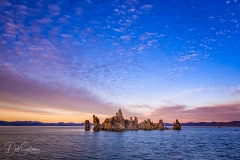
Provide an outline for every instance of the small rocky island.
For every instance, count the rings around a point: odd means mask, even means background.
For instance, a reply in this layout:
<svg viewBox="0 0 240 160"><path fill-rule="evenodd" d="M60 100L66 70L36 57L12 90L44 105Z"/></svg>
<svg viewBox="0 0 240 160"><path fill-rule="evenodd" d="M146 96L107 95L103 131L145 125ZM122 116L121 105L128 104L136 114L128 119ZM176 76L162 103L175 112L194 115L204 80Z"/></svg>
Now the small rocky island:
<svg viewBox="0 0 240 160"><path fill-rule="evenodd" d="M171 128L164 127L163 121L161 118L158 123L154 123L149 120L151 119L144 120L143 122L139 123L137 117L133 117L135 118L133 120L131 116L130 119L130 120L124 118L122 114L121 109L119 109L119 110L116 114L116 116L114 116L111 118L106 118L106 119L101 125L99 119L99 118L94 115L93 116L93 123L94 127L93 130L96 131L104 130L109 131L114 131L133 130L171 130ZM181 126L178 120L176 118L176 122L174 122L172 130L181 130ZM85 130L90 130L90 124L89 120L86 120L85 123Z"/></svg>
<svg viewBox="0 0 240 160"><path fill-rule="evenodd" d="M91 127L90 122L91 121L87 120L85 122L85 130L90 130Z"/></svg>

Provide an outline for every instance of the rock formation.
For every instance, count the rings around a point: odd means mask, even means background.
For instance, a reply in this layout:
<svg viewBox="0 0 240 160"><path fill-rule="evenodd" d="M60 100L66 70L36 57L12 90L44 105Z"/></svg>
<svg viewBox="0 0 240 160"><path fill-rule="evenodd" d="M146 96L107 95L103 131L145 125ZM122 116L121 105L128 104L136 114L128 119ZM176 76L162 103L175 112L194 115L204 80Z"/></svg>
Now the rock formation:
<svg viewBox="0 0 240 160"><path fill-rule="evenodd" d="M143 122L139 123L137 117L136 118L135 116L133 121L131 116L130 119L131 120L125 119L124 118L121 109L119 109L119 110L116 114L116 116L114 116L111 118L106 118L106 120L101 124L100 125L99 119L94 114L93 117L93 122L94 126L93 130L96 131L103 130L110 131L114 131L133 130L171 130L170 128L164 127L163 120L159 120L159 123L154 123L149 120L151 119L144 120ZM172 129L175 130L181 130L181 126L178 120L175 121ZM85 122L85 130L89 130L90 128L90 123L87 119Z"/></svg>
<svg viewBox="0 0 240 160"><path fill-rule="evenodd" d="M145 130L150 130L154 129L154 125L153 122L150 121L150 119L147 119L147 122L145 119L143 122L139 123L139 128Z"/></svg>
<svg viewBox="0 0 240 160"><path fill-rule="evenodd" d="M178 120L176 118L176 122L174 122L173 126L173 130L181 130L181 126Z"/></svg>
<svg viewBox="0 0 240 160"><path fill-rule="evenodd" d="M116 114L116 116L114 116L111 118L107 118L102 125L101 129L104 130L106 130L111 131L109 130L116 131L123 131L125 128L125 124L124 119L120 108L119 110Z"/></svg>
<svg viewBox="0 0 240 160"><path fill-rule="evenodd" d="M160 130L164 130L165 129L162 118L160 121L159 119L158 129Z"/></svg>
<svg viewBox="0 0 240 160"><path fill-rule="evenodd" d="M133 121L133 125L132 129L139 129L139 126L137 117L135 117Z"/></svg>
<svg viewBox="0 0 240 160"><path fill-rule="evenodd" d="M153 123L152 129L153 128L154 130L158 130L158 128L159 124L157 123Z"/></svg>
<svg viewBox="0 0 240 160"><path fill-rule="evenodd" d="M85 130L90 130L91 126L89 120L86 120L85 123Z"/></svg>
<svg viewBox="0 0 240 160"><path fill-rule="evenodd" d="M145 129L145 125L146 121L145 119L144 121L139 123L139 129Z"/></svg>
<svg viewBox="0 0 240 160"><path fill-rule="evenodd" d="M120 124L119 125L125 126L124 118L122 114L121 109L119 109L119 110L116 114L116 119Z"/></svg>
<svg viewBox="0 0 240 160"><path fill-rule="evenodd" d="M100 129L100 124L99 126L100 121L99 123L99 118L97 118L94 114L93 116L93 123L94 127L93 130L95 131L99 131Z"/></svg>
<svg viewBox="0 0 240 160"><path fill-rule="evenodd" d="M100 129L105 130L112 130L112 128L111 119L107 118L102 125L102 128Z"/></svg>
<svg viewBox="0 0 240 160"><path fill-rule="evenodd" d="M125 129L130 130L138 130L139 129L138 120L136 116L134 119L133 121L131 116L130 119L130 120L125 119Z"/></svg>
<svg viewBox="0 0 240 160"><path fill-rule="evenodd" d="M153 122L150 121L150 119L147 119L147 122L145 126L146 127L145 130L149 130L153 129Z"/></svg>

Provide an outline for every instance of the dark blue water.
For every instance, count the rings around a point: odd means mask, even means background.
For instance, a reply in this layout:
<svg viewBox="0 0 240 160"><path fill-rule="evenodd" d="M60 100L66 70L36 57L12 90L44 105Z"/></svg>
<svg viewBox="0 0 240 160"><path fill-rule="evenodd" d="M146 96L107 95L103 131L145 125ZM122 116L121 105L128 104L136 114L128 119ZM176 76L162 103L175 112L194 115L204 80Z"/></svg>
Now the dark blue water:
<svg viewBox="0 0 240 160"><path fill-rule="evenodd" d="M240 159L240 128L234 127L219 128L215 127L185 127L180 131L169 130L161 131L156 130L152 131L135 131L113 132L103 131L97 132L89 131L85 131L83 127L0 127L0 159L212 159ZM7 142L14 142L17 147L22 145L23 150L31 147L39 150L24 152L20 150L16 150L13 154L14 148L12 143L11 148L7 154L10 143Z"/></svg>

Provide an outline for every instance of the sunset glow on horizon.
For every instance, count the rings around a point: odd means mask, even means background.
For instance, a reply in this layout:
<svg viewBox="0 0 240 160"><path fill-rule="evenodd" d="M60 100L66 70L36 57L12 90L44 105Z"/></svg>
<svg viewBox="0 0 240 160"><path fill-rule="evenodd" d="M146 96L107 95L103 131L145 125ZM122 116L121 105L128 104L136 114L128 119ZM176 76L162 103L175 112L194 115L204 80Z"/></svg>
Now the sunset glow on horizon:
<svg viewBox="0 0 240 160"><path fill-rule="evenodd" d="M239 120L240 108L240 0L202 1L187 0L183 3L176 1L159 0L147 1L99 1L89 0L77 1L73 0L49 1L40 0L28 1L1 0L0 7L0 120L9 121L73 122L80 123L88 119L92 122L92 114L98 115L101 122L106 118L114 115L121 108L124 118L137 117L140 122L146 119L156 122L160 119L171 123L177 119L181 122L210 122L215 121L222 122Z"/></svg>

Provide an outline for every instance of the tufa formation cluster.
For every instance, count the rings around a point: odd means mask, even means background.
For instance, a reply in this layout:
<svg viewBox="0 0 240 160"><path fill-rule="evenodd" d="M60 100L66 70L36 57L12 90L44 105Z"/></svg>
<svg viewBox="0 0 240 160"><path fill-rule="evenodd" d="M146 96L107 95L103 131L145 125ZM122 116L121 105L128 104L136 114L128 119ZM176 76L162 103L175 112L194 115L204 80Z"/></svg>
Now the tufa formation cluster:
<svg viewBox="0 0 240 160"><path fill-rule="evenodd" d="M111 117L113 118L107 118L101 125L99 119L99 118L94 115L93 116L93 122L94 126L93 130L96 131L103 130L110 131L114 131L133 130L170 130L170 128L164 127L163 121L161 118L158 123L154 123L149 120L151 119L144 120L143 122L139 123L137 117L134 117L134 121L131 116L130 119L130 120L124 118L122 114L121 109L119 109L119 110L116 114L116 116ZM178 120L175 121L172 129L175 130L181 130L181 126ZM90 130L90 124L89 120L86 120L85 123L85 130Z"/></svg>

